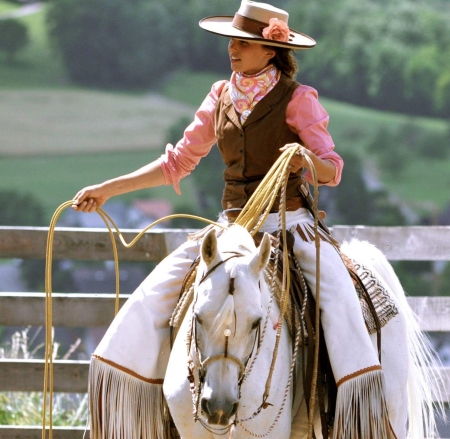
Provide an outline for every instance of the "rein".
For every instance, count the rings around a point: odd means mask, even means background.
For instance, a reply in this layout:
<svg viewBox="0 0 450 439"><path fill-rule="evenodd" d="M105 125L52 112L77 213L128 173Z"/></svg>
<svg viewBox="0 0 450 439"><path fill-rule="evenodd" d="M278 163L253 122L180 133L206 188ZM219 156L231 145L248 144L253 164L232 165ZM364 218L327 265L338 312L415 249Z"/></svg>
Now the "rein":
<svg viewBox="0 0 450 439"><path fill-rule="evenodd" d="M286 237L286 190L289 173L290 159L295 155L301 155L308 163L314 184L314 202L312 208L314 220L314 228L316 255L316 293L315 326L314 331L316 339L314 354L314 360L308 418L308 439L313 439L313 430L319 362L320 302L320 236L318 232L320 216L318 209L318 177L314 164L309 156L303 152L301 145L286 150L278 159L266 175L241 212L235 222L247 228L254 235L258 232L269 213L275 201L276 196L280 191L280 226L283 242L287 242ZM277 335L271 368L266 385L265 397L268 397L277 354L283 319L287 305L286 295L290 285L290 279L288 267L288 253L285 245L283 251L283 275L280 317L278 322ZM263 212L262 216L258 213Z"/></svg>

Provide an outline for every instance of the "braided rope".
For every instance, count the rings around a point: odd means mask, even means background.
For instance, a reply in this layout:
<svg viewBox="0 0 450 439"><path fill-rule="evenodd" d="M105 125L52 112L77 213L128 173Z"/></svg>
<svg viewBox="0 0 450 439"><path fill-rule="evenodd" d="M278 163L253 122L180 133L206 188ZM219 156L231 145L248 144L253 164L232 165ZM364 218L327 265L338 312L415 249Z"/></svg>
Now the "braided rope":
<svg viewBox="0 0 450 439"><path fill-rule="evenodd" d="M249 430L245 427L243 423L252 419L260 412L263 407L262 406L251 416L247 418L243 419L239 419L236 421L241 427L245 431L249 434L254 437L261 438L268 436L273 430L281 416L284 410L289 392L291 384L297 358L298 354L298 349L300 344L301 334L301 327L299 326L296 331L295 340L295 345L291 363L290 367L289 376L286 385L284 393L282 402L273 422L269 428L266 433L260 434L255 433Z"/></svg>
<svg viewBox="0 0 450 439"><path fill-rule="evenodd" d="M308 439L313 438L313 426L318 373L319 342L318 337L320 325L320 247L318 202L318 178L316 169L310 157L302 153L300 144L284 151L266 175L241 212L235 223L243 226L254 235L260 228L270 212L278 193L286 186L289 173L289 164L292 157L299 154L307 161L314 183L314 205L312 206L314 219L314 228L316 255L316 299L315 322L315 334L316 340L314 354L314 365L313 369L308 421ZM280 213L281 221L281 228L284 240L286 242L285 200L281 199ZM289 284L289 275L286 263L288 259L287 248L283 252L284 269L287 273L283 275L283 291ZM272 367L275 363L275 355L274 355L266 386L266 393L269 389L273 372ZM285 311L287 301L281 301L281 311ZM275 350L279 342L278 331Z"/></svg>
<svg viewBox="0 0 450 439"><path fill-rule="evenodd" d="M319 349L320 309L320 245L318 201L318 178L316 169L310 157L301 151L301 146L297 145L284 151L266 175L241 212L235 223L245 227L253 236L257 233L270 212L278 193L281 192L280 207L280 223L283 240L286 244L285 191L291 158L295 155L300 155L307 161L314 183L314 203L312 207L314 219L314 228L316 255L316 298L315 321L315 334L316 340L314 352L314 362L312 378L308 420L308 439L313 439L313 429L318 372ZM282 297L280 303L280 319L278 323L277 334L272 362L267 380L263 402L267 401L273 374L281 333L282 319L287 307L286 292L290 282L288 266L288 255L287 246L283 245L283 267Z"/></svg>

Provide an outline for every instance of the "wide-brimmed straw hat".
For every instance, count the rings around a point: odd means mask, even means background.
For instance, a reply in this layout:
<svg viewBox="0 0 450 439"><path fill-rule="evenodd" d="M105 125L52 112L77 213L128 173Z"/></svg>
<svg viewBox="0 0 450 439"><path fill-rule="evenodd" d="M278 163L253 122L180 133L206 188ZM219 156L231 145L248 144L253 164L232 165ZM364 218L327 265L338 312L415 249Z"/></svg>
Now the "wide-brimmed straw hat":
<svg viewBox="0 0 450 439"><path fill-rule="evenodd" d="M314 39L304 34L289 28L288 23L289 14L285 11L265 3L261 3L248 0L243 0L237 13L233 16L213 16L202 19L199 23L200 27L212 33L233 38L245 40L250 40L256 43L274 46L295 49L309 49L314 47L316 43Z"/></svg>

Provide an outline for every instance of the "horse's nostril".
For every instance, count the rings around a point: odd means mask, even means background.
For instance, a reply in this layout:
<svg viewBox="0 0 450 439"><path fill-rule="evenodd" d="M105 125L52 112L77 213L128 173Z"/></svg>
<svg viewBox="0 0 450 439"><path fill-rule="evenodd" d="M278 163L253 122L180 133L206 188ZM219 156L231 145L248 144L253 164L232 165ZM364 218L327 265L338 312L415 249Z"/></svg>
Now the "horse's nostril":
<svg viewBox="0 0 450 439"><path fill-rule="evenodd" d="M231 409L230 417L235 415L238 409L239 403L240 402L235 402L237 403L232 404L232 411Z"/></svg>
<svg viewBox="0 0 450 439"><path fill-rule="evenodd" d="M209 400L205 398L201 398L201 409L204 414L208 416L210 416L209 409Z"/></svg>

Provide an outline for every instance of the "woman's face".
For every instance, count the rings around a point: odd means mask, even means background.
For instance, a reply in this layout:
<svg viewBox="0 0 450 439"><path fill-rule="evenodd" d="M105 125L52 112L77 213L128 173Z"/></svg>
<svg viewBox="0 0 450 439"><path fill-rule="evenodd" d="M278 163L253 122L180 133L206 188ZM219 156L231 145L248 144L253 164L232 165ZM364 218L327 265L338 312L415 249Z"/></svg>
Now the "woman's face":
<svg viewBox="0 0 450 439"><path fill-rule="evenodd" d="M275 55L275 50L259 44L248 41L236 39L230 39L228 46L228 51L231 64L231 69L235 72L241 72L249 75L258 73L266 67Z"/></svg>

